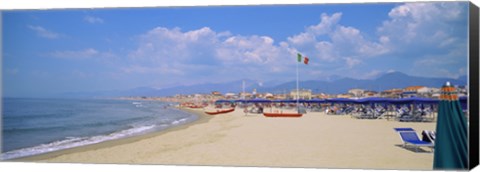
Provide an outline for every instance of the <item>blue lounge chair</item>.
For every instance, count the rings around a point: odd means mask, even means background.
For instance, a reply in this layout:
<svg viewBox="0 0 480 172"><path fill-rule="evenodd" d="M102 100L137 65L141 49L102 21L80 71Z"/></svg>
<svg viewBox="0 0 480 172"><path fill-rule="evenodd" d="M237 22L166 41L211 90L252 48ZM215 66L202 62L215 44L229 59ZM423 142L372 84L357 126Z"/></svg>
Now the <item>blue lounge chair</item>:
<svg viewBox="0 0 480 172"><path fill-rule="evenodd" d="M416 131L412 128L394 128L394 129L396 132L409 131Z"/></svg>
<svg viewBox="0 0 480 172"><path fill-rule="evenodd" d="M433 153L434 143L424 141L420 140L416 132L411 128L395 128L398 134L399 132L400 137L403 142L403 146L406 148L409 144L413 145L415 147L415 151L417 152L419 147L428 147L432 149L432 151Z"/></svg>

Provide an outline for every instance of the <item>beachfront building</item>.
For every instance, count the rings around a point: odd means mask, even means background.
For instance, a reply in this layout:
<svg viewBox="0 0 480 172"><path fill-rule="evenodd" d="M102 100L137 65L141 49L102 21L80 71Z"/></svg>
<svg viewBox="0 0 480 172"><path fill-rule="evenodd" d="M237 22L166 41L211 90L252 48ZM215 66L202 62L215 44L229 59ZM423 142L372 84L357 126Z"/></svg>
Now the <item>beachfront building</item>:
<svg viewBox="0 0 480 172"><path fill-rule="evenodd" d="M304 99L308 100L312 99L312 91L308 89L299 89L298 93L299 97L299 99ZM295 99L297 96L297 90L295 89L290 92L290 97L291 99Z"/></svg>
<svg viewBox="0 0 480 172"><path fill-rule="evenodd" d="M272 93L265 93L263 96L263 98L270 99L274 99L274 97Z"/></svg>
<svg viewBox="0 0 480 172"><path fill-rule="evenodd" d="M354 95L349 93L347 94L339 94L338 93L337 98L352 98L353 96Z"/></svg>
<svg viewBox="0 0 480 172"><path fill-rule="evenodd" d="M356 88L354 89L352 89L348 90L348 93L353 95L355 97L363 97L364 95L365 90Z"/></svg>
<svg viewBox="0 0 480 172"><path fill-rule="evenodd" d="M237 97L235 93L225 93L225 98L228 99L236 99Z"/></svg>
<svg viewBox="0 0 480 172"><path fill-rule="evenodd" d="M434 97L432 96L436 93L440 94L440 90L441 89L437 88L424 87L417 90L417 96L424 97Z"/></svg>
<svg viewBox="0 0 480 172"><path fill-rule="evenodd" d="M404 88L402 95L402 97L414 97L418 96L418 90L422 88L424 88L424 86L411 86Z"/></svg>
<svg viewBox="0 0 480 172"><path fill-rule="evenodd" d="M379 96L378 92L374 91L372 91L366 90L368 91L364 91L363 96L364 97L375 97Z"/></svg>
<svg viewBox="0 0 480 172"><path fill-rule="evenodd" d="M468 87L466 86L456 86L456 89L460 97L461 96L467 96L468 94Z"/></svg>
<svg viewBox="0 0 480 172"><path fill-rule="evenodd" d="M331 96L327 94L323 93L318 94L312 95L312 98L321 99L326 99L331 98Z"/></svg>
<svg viewBox="0 0 480 172"><path fill-rule="evenodd" d="M274 97L274 99L279 100L283 100L288 98L287 94L275 94Z"/></svg>
<svg viewBox="0 0 480 172"><path fill-rule="evenodd" d="M239 97L241 98L250 99L252 98L252 94L247 92L243 93L239 93Z"/></svg>
<svg viewBox="0 0 480 172"><path fill-rule="evenodd" d="M381 97L394 98L400 98L403 92L403 89L394 88L396 89L392 89L386 90L381 92L380 95Z"/></svg>
<svg viewBox="0 0 480 172"><path fill-rule="evenodd" d="M256 96L256 98L262 98L262 99L266 97L266 93L257 93Z"/></svg>
<svg viewBox="0 0 480 172"><path fill-rule="evenodd" d="M405 88L404 87L404 91L416 92L420 89L425 88L425 86L410 86Z"/></svg>
<svg viewBox="0 0 480 172"><path fill-rule="evenodd" d="M222 95L220 92L216 91L212 91L211 94L212 95L216 97L221 97Z"/></svg>

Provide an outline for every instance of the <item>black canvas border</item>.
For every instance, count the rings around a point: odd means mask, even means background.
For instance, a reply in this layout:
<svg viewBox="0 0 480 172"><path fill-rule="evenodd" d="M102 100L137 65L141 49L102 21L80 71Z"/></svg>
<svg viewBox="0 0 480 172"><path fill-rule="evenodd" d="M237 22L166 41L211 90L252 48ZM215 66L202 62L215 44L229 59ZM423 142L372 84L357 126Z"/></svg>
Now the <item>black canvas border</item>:
<svg viewBox="0 0 480 172"><path fill-rule="evenodd" d="M470 1L469 10L469 84L469 121L470 125L469 132L469 169L471 170L479 164L479 100L479 8L474 4Z"/></svg>

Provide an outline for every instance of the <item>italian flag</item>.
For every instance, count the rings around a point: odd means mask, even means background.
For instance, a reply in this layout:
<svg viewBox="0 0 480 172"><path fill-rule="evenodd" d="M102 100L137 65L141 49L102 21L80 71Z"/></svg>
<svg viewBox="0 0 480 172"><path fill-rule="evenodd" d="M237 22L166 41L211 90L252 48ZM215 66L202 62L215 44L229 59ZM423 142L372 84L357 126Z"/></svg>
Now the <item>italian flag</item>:
<svg viewBox="0 0 480 172"><path fill-rule="evenodd" d="M304 63L304 64L308 64L309 60L309 58L308 57L304 57L304 59L300 53L297 53L298 61L298 62L302 62L302 58Z"/></svg>

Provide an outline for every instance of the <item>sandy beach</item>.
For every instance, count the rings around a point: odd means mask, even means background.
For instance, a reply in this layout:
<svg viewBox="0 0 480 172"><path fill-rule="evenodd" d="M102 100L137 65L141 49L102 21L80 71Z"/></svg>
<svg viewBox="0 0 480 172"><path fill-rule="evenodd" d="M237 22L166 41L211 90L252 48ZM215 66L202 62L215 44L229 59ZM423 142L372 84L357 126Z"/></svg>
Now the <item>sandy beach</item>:
<svg viewBox="0 0 480 172"><path fill-rule="evenodd" d="M201 110L183 109L199 115L200 119L192 123L159 132L136 137L112 141L20 159L17 161L88 163L143 164L199 165L285 167L342 168L387 169L432 170L433 155L428 148L423 148L418 152L400 147L401 141L398 134L394 132L393 127L413 127L418 133L424 130L435 130L435 123L417 123L390 121L384 119L376 120L366 120L354 119L347 115L343 116L327 115L321 112L309 113L300 118L267 118L260 114L250 114L246 116L239 108L231 113L213 116L207 115Z"/></svg>

